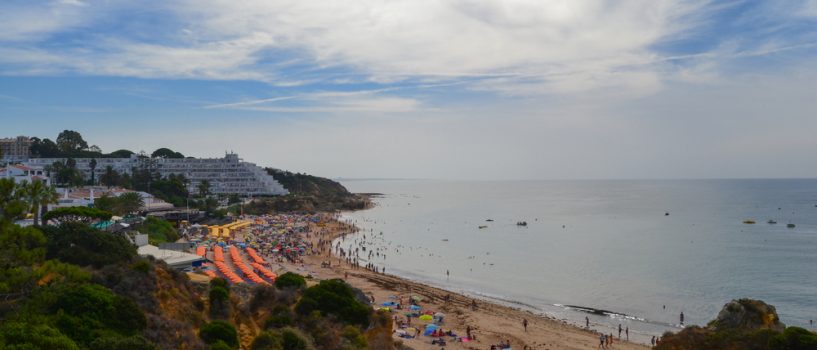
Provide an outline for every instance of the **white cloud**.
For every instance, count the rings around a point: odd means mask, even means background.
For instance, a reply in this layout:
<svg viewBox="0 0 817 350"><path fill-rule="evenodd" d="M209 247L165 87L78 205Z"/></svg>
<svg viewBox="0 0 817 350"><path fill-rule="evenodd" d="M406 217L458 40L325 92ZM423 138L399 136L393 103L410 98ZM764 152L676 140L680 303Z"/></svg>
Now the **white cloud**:
<svg viewBox="0 0 817 350"><path fill-rule="evenodd" d="M37 45L16 45L5 49L19 52L1 59L16 68L16 74L39 74L57 71L77 71L88 74L156 78L232 79L260 80L279 86L292 86L312 82L326 70L345 69L371 81L385 83L420 77L436 79L503 76L506 82L520 81L520 90L548 93L581 91L620 84L642 90L655 90L659 85L655 66L638 64L652 60L650 45L688 29L699 19L696 13L707 1L637 0L604 1L592 0L449 0L365 0L334 2L308 0L187 1L160 4L154 11L173 25L148 28L152 33L98 32L95 40L75 47L44 48ZM117 16L127 19L134 6L72 0L32 7L7 8L5 12L11 21L0 40L31 40ZM307 66L308 80L280 72L290 69L293 64ZM45 8L48 15L36 20L32 18Z"/></svg>

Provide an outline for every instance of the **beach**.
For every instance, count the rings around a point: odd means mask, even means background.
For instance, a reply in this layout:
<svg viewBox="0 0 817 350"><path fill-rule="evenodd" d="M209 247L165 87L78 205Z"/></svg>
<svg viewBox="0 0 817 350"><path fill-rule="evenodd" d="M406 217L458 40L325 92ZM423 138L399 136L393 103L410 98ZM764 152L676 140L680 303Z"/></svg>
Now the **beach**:
<svg viewBox="0 0 817 350"><path fill-rule="evenodd" d="M588 330L565 322L512 307L483 300L476 300L476 310L472 306L473 298L388 274L377 273L361 267L356 269L339 257L331 254L331 249L321 249L320 254L304 255L302 263L281 262L276 265L280 272L288 271L311 276L316 280L339 278L373 298L375 307L385 302L420 297L423 309L446 314L441 328L446 331L450 330L459 336L465 336L468 326L476 339L465 343L449 341L445 347L451 349L489 349L493 345L509 342L514 349L594 349L599 347L599 334L593 330L593 323ZM353 228L347 224L334 220L325 223L324 227L313 227L306 238L317 247L326 246L345 233L350 233ZM394 336L413 349L439 349L440 345L432 345L432 337L422 336L412 339L402 339ZM615 333L615 340L609 349L648 349L643 345L621 341ZM429 323L412 319L413 326ZM405 319L400 312L393 312L401 321ZM527 332L523 325L524 319L528 321Z"/></svg>

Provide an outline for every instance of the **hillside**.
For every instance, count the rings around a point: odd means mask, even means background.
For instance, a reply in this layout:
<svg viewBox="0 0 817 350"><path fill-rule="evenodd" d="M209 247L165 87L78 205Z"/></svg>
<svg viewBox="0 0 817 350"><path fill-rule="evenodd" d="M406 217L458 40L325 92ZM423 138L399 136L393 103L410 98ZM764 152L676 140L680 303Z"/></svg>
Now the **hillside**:
<svg viewBox="0 0 817 350"><path fill-rule="evenodd" d="M271 198L258 199L248 205L244 205L244 212L251 214L262 214L277 211L324 211L365 209L370 203L367 197L351 193L338 182L326 178L268 168L265 170L285 187L290 193L289 195Z"/></svg>
<svg viewBox="0 0 817 350"><path fill-rule="evenodd" d="M394 349L388 315L377 313L359 298L360 293L341 280L326 280L308 287L303 277L293 274L280 275L273 285L230 284L217 278L205 283L193 283L187 274L170 269L163 262L137 256L134 245L124 236L94 229L81 220L65 221L58 226L21 227L13 223L30 211L32 204L21 195L20 187L6 179L0 179L0 349L114 350L191 349L289 349L296 350L319 349Z"/></svg>

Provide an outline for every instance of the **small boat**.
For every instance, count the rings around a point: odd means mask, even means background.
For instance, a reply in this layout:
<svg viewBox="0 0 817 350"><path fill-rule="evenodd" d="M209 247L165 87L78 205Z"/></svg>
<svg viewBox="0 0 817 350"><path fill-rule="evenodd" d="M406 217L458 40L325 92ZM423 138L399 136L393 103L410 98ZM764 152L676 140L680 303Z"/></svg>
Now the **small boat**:
<svg viewBox="0 0 817 350"><path fill-rule="evenodd" d="M486 222L492 222L495 220L491 219L486 219Z"/></svg>
<svg viewBox="0 0 817 350"><path fill-rule="evenodd" d="M743 223L746 224L754 224L757 223L753 220L744 220Z"/></svg>
<svg viewBox="0 0 817 350"><path fill-rule="evenodd" d="M477 228L482 229L484 229L488 227L487 225L481 225Z"/></svg>
<svg viewBox="0 0 817 350"><path fill-rule="evenodd" d="M519 221L521 222L517 222L517 226L527 226L527 222L525 221Z"/></svg>
<svg viewBox="0 0 817 350"><path fill-rule="evenodd" d="M767 223L770 224L776 224L778 223L774 220L768 220Z"/></svg>
<svg viewBox="0 0 817 350"><path fill-rule="evenodd" d="M795 228L796 226L795 224L789 223L788 225L787 223L787 228Z"/></svg>

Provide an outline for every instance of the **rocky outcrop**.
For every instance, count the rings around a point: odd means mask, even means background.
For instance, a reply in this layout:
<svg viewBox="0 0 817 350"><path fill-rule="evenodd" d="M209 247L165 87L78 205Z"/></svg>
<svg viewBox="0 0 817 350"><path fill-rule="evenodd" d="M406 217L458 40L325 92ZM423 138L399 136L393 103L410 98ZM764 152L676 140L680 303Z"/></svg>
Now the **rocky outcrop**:
<svg viewBox="0 0 817 350"><path fill-rule="evenodd" d="M785 324L781 323L777 314L775 307L759 300L744 298L745 299L733 300L725 305L720 312L715 320L711 321L707 328L714 331L728 330L733 329L751 330L766 329L781 332L785 329Z"/></svg>
<svg viewBox="0 0 817 350"><path fill-rule="evenodd" d="M691 326L677 333L668 332L663 335L655 349L660 350L817 350L817 333L798 327L787 327L781 323L774 307L759 300L747 299L731 300L725 305L716 318L705 327Z"/></svg>

